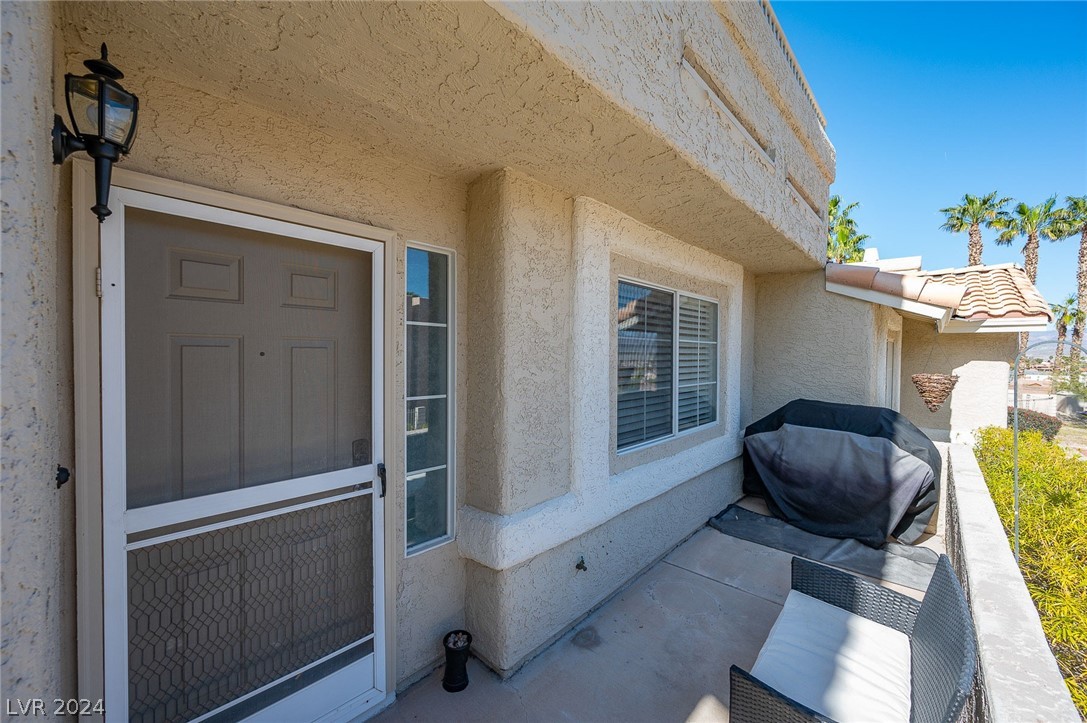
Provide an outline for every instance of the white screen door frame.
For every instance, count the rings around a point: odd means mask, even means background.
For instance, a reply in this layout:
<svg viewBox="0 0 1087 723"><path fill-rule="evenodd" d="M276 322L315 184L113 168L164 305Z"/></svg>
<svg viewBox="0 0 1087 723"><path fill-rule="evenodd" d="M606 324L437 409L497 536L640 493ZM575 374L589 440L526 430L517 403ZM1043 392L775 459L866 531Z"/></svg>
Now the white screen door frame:
<svg viewBox="0 0 1087 723"><path fill-rule="evenodd" d="M100 449L101 487L81 490L77 498L78 573L80 577L80 694L85 697L100 689L105 699L106 720L124 720L129 709L127 549L149 543L129 540L133 533L160 542L261 517L246 511L277 501L276 515L364 495L371 496L374 603L373 635L358 642L372 640L373 652L256 713L252 719L349 720L388 699L385 600L386 577L384 501L375 467L385 458L384 367L385 249L393 234L387 231L148 177L154 190L177 188L202 202L115 186L110 201L113 214L98 228L99 249L90 250L91 232L79 217L82 199L90 189L87 168L76 167L74 181L74 215L75 271L86 270L87 260L99 257L101 292L98 344L89 344L86 279L75 282L77 386L77 462L82 448L84 460L93 463ZM124 286L125 209L137 208L370 253L372 293L371 344L372 446L374 459L371 464L126 511L125 487L126 441ZM96 390L87 390L93 370L100 372L100 428L88 430ZM177 532L153 533L178 522L216 517L206 525ZM80 358L90 359L96 345L100 351L100 364L87 363L93 369L79 369ZM101 588L89 583L88 577L100 573ZM87 448L101 434L97 451ZM98 660L100 673L86 669ZM260 213L274 208L276 217ZM284 219L296 215L303 223ZM124 174L139 181L139 174ZM250 693L257 694L275 682Z"/></svg>

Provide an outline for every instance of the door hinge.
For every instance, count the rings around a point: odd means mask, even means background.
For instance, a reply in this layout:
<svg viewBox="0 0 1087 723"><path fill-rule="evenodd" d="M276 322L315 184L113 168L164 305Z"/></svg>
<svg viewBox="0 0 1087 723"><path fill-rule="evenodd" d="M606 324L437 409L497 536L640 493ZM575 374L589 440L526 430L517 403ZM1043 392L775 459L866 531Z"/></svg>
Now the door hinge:
<svg viewBox="0 0 1087 723"><path fill-rule="evenodd" d="M386 468L384 463L377 463L377 472L380 482L380 497L384 498L386 494Z"/></svg>
<svg viewBox="0 0 1087 723"><path fill-rule="evenodd" d="M96 294L98 298L102 298L103 295L102 290L102 271L101 267L96 267L95 274L96 272Z"/></svg>

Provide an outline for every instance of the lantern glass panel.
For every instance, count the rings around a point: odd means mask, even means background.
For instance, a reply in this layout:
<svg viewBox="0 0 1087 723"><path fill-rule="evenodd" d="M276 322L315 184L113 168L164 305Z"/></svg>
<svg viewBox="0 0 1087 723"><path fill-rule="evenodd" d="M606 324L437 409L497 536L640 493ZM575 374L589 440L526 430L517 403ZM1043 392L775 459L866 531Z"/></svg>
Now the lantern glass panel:
<svg viewBox="0 0 1087 723"><path fill-rule="evenodd" d="M67 92L71 118L76 134L98 136L98 111L99 81L92 77L79 77L69 76Z"/></svg>
<svg viewBox="0 0 1087 723"><path fill-rule="evenodd" d="M135 102L134 96L114 86L105 85L105 124L102 135L105 139L119 145L124 146L132 128Z"/></svg>

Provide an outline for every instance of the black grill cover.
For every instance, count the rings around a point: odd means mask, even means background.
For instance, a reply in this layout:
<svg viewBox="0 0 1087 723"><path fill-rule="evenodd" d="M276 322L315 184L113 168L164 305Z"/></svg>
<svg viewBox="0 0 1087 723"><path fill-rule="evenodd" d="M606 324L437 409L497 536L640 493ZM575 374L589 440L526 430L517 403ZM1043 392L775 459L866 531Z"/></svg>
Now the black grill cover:
<svg viewBox="0 0 1087 723"><path fill-rule="evenodd" d="M890 409L807 400L796 400L745 428L743 492L763 497L774 515L806 531L829 537L852 538L878 548L891 536L910 544L920 537L935 511L942 460L932 441L902 415Z"/></svg>

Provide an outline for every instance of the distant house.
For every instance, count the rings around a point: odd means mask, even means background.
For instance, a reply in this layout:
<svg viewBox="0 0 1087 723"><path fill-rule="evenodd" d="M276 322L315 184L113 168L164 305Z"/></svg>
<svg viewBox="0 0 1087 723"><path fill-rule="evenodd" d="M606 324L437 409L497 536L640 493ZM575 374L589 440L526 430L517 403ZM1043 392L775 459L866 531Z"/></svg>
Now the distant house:
<svg viewBox="0 0 1087 723"><path fill-rule="evenodd" d="M984 426L1005 425L1010 401L1007 394L1010 365L1018 352L1018 332L1043 331L1053 320L1048 304L1020 267L1008 264L928 271L920 270L920 259L879 261L871 258L859 264L828 265L826 275L827 291L894 309L902 318L898 383L901 389L900 411L935 440L972 443L974 432ZM925 406L910 379L916 373L955 374L959 379L947 403L934 414Z"/></svg>

